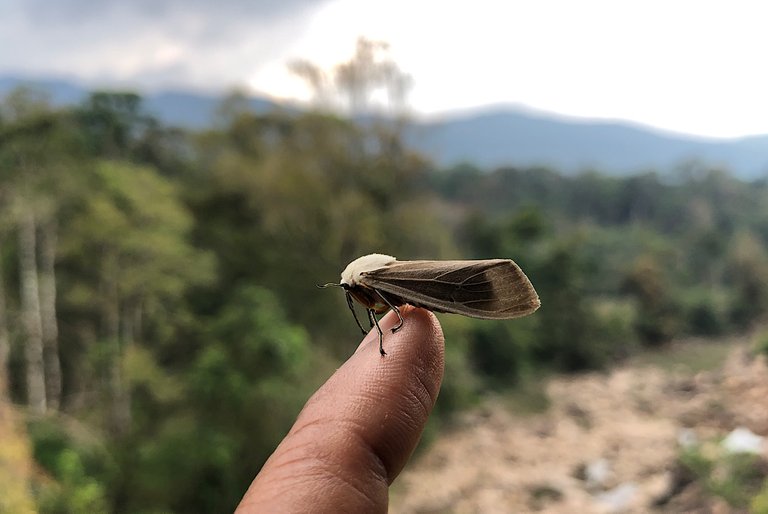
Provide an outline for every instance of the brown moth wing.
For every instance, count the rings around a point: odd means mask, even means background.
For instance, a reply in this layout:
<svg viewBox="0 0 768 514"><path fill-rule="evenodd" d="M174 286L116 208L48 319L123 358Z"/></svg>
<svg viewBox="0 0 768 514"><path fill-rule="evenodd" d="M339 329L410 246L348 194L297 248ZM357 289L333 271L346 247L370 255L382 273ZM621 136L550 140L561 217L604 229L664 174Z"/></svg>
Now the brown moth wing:
<svg viewBox="0 0 768 514"><path fill-rule="evenodd" d="M485 260L443 261L397 261L389 265L362 274L360 284L402 298L405 302L439 312L455 313L482 319L509 319L527 315L535 311L540 305L539 297L523 271L511 260L503 259Z"/></svg>

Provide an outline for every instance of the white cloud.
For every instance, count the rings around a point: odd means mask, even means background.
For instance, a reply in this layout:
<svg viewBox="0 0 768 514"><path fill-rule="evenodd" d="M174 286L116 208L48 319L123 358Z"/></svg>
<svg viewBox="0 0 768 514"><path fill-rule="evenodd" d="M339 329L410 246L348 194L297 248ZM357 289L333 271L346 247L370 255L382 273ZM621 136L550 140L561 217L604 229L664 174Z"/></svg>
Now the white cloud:
<svg viewBox="0 0 768 514"><path fill-rule="evenodd" d="M389 41L396 60L416 78L411 101L419 111L430 113L497 103L515 103L576 116L628 119L668 129L706 135L731 136L768 132L768 73L762 53L768 46L768 31L763 30L763 3L756 1L730 1L654 0L617 2L610 0L569 0L448 2L437 0L408 1L338 0L318 12L299 44L306 57L326 65L348 55L355 37L360 34Z"/></svg>
<svg viewBox="0 0 768 514"><path fill-rule="evenodd" d="M761 0L670 1L666 0L536 0L474 0L470 2L439 0L273 0L268 2L181 0L123 2L96 0L14 0L0 7L0 72L17 69L136 81L146 85L169 84L224 89L236 82L280 97L306 96L302 84L284 68L292 58L305 58L328 67L351 57L358 36L389 41L394 59L416 79L410 101L419 112L430 113L500 103L520 104L570 115L627 119L663 128L705 135L731 136L768 132L768 73L763 54L768 45ZM26 14L43 11L49 13L39 24Z"/></svg>
<svg viewBox="0 0 768 514"><path fill-rule="evenodd" d="M199 88L221 90L245 81L248 75L299 36L314 8L325 0L256 1L230 0L215 2L168 0L157 2L146 0L135 2L103 2L95 0L33 0L28 3L16 0L0 12L0 52L4 52L0 64L0 73L73 76L102 83L125 82L151 87L189 85Z"/></svg>

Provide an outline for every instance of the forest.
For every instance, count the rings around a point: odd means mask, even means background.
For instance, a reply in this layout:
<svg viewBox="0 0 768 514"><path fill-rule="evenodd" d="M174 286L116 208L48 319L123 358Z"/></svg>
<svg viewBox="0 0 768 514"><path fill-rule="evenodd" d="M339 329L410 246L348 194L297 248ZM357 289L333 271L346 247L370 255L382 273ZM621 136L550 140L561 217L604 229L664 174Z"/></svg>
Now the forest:
<svg viewBox="0 0 768 514"><path fill-rule="evenodd" d="M768 303L768 180L745 182L703 163L689 162L666 174L644 169L629 177L610 176L607 170L586 170L574 176L543 168L478 169L469 163L441 170L406 146L403 121L384 118L361 123L321 110L250 113L237 93L223 100L215 126L197 133L167 126L144 111L141 96L128 92L94 92L78 107L54 107L36 90L18 89L0 103L0 396L10 399L23 420L36 470L28 476L31 496L26 499L19 482L0 480L0 506L8 511L71 512L231 512L259 468L285 434L306 399L358 345L359 332L339 291L314 287L337 279L345 264L361 255L380 251L404 259L512 258L526 271L541 297L542 307L532 316L511 322L481 321L439 314L447 342L446 377L424 445L458 412L472 405L487 392L520 388L535 375L604 369L636 353L687 335L710 337L746 332L763 322Z"/></svg>

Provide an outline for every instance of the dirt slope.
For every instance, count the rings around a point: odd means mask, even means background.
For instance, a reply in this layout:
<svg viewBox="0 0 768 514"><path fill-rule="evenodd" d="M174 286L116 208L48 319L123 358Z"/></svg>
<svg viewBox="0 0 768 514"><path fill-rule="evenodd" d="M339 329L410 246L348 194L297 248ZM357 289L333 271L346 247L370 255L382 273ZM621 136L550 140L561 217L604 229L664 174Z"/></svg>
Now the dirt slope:
<svg viewBox="0 0 768 514"><path fill-rule="evenodd" d="M29 443L19 418L13 407L8 401L1 386L0 388L0 513L26 514L34 512L34 505L30 492L30 484L32 472L32 458ZM1 375L0 379L5 379Z"/></svg>
<svg viewBox="0 0 768 514"><path fill-rule="evenodd" d="M552 406L543 414L519 417L499 400L489 400L480 408L463 416L452 430L444 434L402 474L392 495L390 513L504 513L527 512L567 513L638 512L733 512L724 501L706 494L700 485L685 478L677 462L681 444L723 437L736 427L745 427L759 435L768 436L768 372L764 357L752 358L745 349L737 347L728 353L727 359L712 370L696 372L684 369L667 369L662 365L630 364L607 373L552 379L546 388Z"/></svg>

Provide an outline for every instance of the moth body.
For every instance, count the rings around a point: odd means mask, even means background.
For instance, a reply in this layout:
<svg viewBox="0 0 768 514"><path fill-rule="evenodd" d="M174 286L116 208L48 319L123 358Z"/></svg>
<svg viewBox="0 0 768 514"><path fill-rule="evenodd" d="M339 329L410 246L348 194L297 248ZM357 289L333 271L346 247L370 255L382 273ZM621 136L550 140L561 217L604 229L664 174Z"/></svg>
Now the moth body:
<svg viewBox="0 0 768 514"><path fill-rule="evenodd" d="M449 261L399 261L391 256L380 254L371 254L359 258L348 264L341 274L341 280L337 285L345 290L348 305L362 331L366 333L357 317L353 305L353 299L365 307L371 327L376 327L379 333L380 354L385 355L383 348L383 335L376 316L390 309L395 311L399 318L399 324L392 328L393 333L403 326L403 319L398 308L406 303L438 312L454 313L482 319L509 319L532 314L540 305L538 295L523 271L510 259L500 259Z"/></svg>

